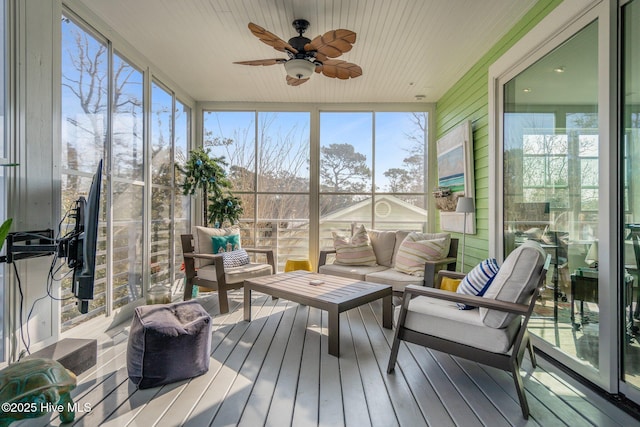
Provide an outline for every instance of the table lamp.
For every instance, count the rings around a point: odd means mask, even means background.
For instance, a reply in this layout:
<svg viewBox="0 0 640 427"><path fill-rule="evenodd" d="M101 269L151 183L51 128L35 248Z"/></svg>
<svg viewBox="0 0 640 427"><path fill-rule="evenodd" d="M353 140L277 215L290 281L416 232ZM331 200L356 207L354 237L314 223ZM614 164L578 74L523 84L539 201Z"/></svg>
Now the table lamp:
<svg viewBox="0 0 640 427"><path fill-rule="evenodd" d="M457 202L456 213L464 213L463 236L462 252L461 267L461 272L463 272L464 266L464 259L466 236L467 214L475 212L474 200L470 197L460 197Z"/></svg>

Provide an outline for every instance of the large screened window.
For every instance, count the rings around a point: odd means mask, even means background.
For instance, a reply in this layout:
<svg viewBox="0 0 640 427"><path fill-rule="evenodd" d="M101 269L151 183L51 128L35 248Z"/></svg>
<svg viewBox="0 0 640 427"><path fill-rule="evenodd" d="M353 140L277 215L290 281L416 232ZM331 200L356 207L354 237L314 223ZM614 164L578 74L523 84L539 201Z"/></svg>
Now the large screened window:
<svg viewBox="0 0 640 427"><path fill-rule="evenodd" d="M180 195L174 179L174 163L184 161L190 142L190 108L176 99L175 93L155 80L149 86L142 68L131 62L105 39L70 15L62 18L61 81L62 146L61 151L61 217L72 208L74 200L88 192L92 176L100 159L104 159L102 198L94 296L88 315L80 315L72 297L70 277L62 281L62 300L61 319L62 329L68 329L75 324L124 306L144 297L150 286L157 285L171 287L177 294L181 283L179 238L190 226L190 201ZM146 90L150 105L144 103Z"/></svg>
<svg viewBox="0 0 640 427"><path fill-rule="evenodd" d="M320 195L320 246L332 246L331 233L335 231L348 232L353 222L380 229L393 229L426 230L427 220L425 193L427 130L428 112L320 112Z"/></svg>
<svg viewBox="0 0 640 427"><path fill-rule="evenodd" d="M212 156L224 156L229 165L229 176L233 185L233 192L242 199L244 211L241 221L243 245L274 248L276 252L278 265L280 270L289 257L307 257L309 253L309 229L310 149L309 140L310 114L306 112L210 112L204 112L204 146L210 148Z"/></svg>
<svg viewBox="0 0 640 427"><path fill-rule="evenodd" d="M111 246L113 253L113 308L118 308L142 296L143 249L144 187L145 182L144 169L144 142L143 73L117 54L113 56L114 67L113 84L116 89L113 93L112 112L113 129L111 154L112 164L111 168L113 217Z"/></svg>
<svg viewBox="0 0 640 427"><path fill-rule="evenodd" d="M191 212L190 197L182 195L182 190L180 186L176 184L175 178L172 182L174 198L173 203L174 234L173 255L173 272L174 276L172 283L180 283L185 274L181 268L182 262L182 248L180 236L182 234L190 233L191 221ZM190 144L191 110L176 98L174 112L174 145L173 154L174 164L178 166L183 167L186 161ZM175 167L173 171L175 174Z"/></svg>
<svg viewBox="0 0 640 427"><path fill-rule="evenodd" d="M243 244L275 248L280 271L288 258L310 257L318 247L332 246L331 231L349 232L353 221L375 228L426 230L427 217L425 193L427 130L428 114L423 112L318 112L319 135L310 135L311 112L204 111L203 116L204 146L211 149L211 156L225 156L234 193L243 199L244 213L242 218ZM311 177L311 170L318 170L318 177ZM320 146L312 147L318 140Z"/></svg>
<svg viewBox="0 0 640 427"><path fill-rule="evenodd" d="M173 126L172 120L173 112L173 100L171 94L157 83L153 81L151 92L151 175L152 187L151 210L151 227L150 231L151 245L151 261L150 259L151 284L164 284L169 282L171 271L170 254L171 242L171 222L173 170L172 154Z"/></svg>
<svg viewBox="0 0 640 427"><path fill-rule="evenodd" d="M62 17L62 36L61 137L62 146L61 155L61 218L74 207L74 201L81 195L87 195L93 174L100 160L107 159L107 126L110 106L109 93L109 58L107 42L83 28L68 17ZM99 236L97 251L94 299L89 306L89 313L83 318L92 317L104 313L107 302L106 269L106 241L105 189L108 180L103 180ZM64 329L80 319L71 288L72 282L68 274L62 282L61 299L62 297L61 320Z"/></svg>

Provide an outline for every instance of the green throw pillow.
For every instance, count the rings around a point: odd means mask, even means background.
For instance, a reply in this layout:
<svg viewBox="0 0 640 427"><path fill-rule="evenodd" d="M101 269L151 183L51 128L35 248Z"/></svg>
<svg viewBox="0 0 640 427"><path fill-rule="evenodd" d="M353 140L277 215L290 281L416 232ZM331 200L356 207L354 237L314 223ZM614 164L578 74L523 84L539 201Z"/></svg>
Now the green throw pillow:
<svg viewBox="0 0 640 427"><path fill-rule="evenodd" d="M216 254L224 252L228 252L240 249L240 237L237 233L232 235L220 236L212 236L213 253Z"/></svg>

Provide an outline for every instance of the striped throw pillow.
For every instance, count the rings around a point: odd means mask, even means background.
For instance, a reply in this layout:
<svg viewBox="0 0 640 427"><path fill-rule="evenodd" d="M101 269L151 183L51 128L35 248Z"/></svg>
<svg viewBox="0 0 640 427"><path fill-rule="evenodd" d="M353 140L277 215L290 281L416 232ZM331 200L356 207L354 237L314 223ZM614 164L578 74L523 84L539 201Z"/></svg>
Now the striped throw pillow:
<svg viewBox="0 0 640 427"><path fill-rule="evenodd" d="M411 232L407 236L402 242L398 250L395 261L394 269L400 272L416 276L424 276L424 265L426 261L436 261L445 258L449 251L451 239L450 235L431 239L425 239L426 235L421 233Z"/></svg>
<svg viewBox="0 0 640 427"><path fill-rule="evenodd" d="M371 242L364 225L361 225L352 237L341 236L334 232L332 233L334 242L334 247L336 250L336 257L335 264L347 265L373 266L377 265L376 259Z"/></svg>
<svg viewBox="0 0 640 427"><path fill-rule="evenodd" d="M490 258L483 261L471 270L463 279L457 289L457 293L480 296L484 295L486 291L498 272L499 267L496 259ZM460 303L457 303L459 309L464 310L476 308L475 307Z"/></svg>

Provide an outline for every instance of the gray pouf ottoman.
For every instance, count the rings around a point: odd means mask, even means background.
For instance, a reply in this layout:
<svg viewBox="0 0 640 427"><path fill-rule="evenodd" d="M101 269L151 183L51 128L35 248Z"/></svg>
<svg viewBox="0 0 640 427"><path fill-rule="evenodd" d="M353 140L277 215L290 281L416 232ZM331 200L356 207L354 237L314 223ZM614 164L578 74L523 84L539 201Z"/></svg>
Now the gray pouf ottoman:
<svg viewBox="0 0 640 427"><path fill-rule="evenodd" d="M128 377L140 388L149 388L197 376L207 372L209 368L211 341L211 317L197 301L187 301L168 304L139 306L135 310L128 341L127 356Z"/></svg>

